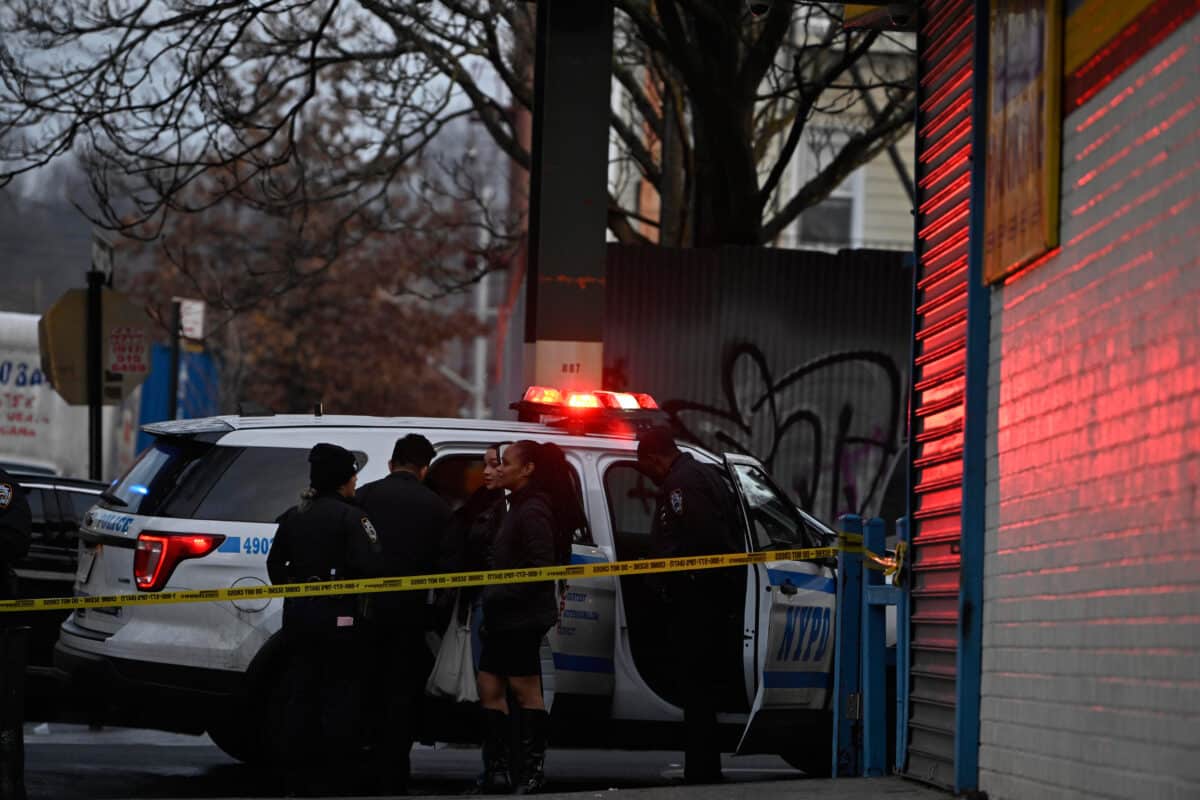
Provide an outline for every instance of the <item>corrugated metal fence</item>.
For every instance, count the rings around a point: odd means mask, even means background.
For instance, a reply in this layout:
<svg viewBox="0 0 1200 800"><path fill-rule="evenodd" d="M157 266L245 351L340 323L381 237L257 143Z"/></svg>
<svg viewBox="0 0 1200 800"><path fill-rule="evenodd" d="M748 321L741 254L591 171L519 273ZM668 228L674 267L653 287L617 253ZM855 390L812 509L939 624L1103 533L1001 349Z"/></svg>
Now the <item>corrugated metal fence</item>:
<svg viewBox="0 0 1200 800"><path fill-rule="evenodd" d="M684 433L716 452L743 452L760 458L803 507L830 522L840 513L899 516L904 513L903 451L911 325L911 272L905 265L906 253L881 251L810 252L753 248L691 250L609 245L605 343L605 387L653 393Z"/></svg>

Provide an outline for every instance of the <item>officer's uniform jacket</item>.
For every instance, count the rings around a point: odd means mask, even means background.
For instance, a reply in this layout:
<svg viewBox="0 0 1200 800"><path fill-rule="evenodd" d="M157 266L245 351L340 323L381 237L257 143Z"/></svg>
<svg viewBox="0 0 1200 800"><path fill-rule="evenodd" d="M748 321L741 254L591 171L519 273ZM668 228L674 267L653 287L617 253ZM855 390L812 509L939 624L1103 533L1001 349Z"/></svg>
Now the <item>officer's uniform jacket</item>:
<svg viewBox="0 0 1200 800"><path fill-rule="evenodd" d="M333 492L326 492L305 500L282 515L267 560L268 577L275 584L362 578L375 575L380 548L377 533L366 513L350 501ZM327 633L339 628L352 627L358 620L358 601L354 595L313 598L285 598L283 627L298 633Z"/></svg>
<svg viewBox="0 0 1200 800"><path fill-rule="evenodd" d="M424 484L412 472L398 471L360 488L356 495L357 502L378 531L381 553L374 570L378 575L397 576L429 574L437 571L442 542L450 523L451 513L446 501ZM381 623L424 627L425 594L421 592L392 592L371 597L372 615Z"/></svg>
<svg viewBox="0 0 1200 800"><path fill-rule="evenodd" d="M32 515L24 490L10 474L0 467L0 599L13 599L16 595L16 577L12 566L28 552L32 533Z"/></svg>
<svg viewBox="0 0 1200 800"><path fill-rule="evenodd" d="M653 557L670 558L745 552L745 545L739 508L731 489L715 467L697 461L689 454L683 453L674 461L661 485L655 518L651 533L651 549ZM668 599L681 599L678 594L692 587L734 580L735 569L720 569L699 571L695 573L667 573L660 585L668 592Z"/></svg>

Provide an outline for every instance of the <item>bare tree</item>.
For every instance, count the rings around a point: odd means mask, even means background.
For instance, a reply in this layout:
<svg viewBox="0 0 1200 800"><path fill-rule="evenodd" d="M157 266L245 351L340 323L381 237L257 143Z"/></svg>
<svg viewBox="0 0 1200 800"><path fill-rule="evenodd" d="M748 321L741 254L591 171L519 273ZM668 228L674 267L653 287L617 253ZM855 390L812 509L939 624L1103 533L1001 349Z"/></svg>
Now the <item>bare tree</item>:
<svg viewBox="0 0 1200 800"><path fill-rule="evenodd" d="M512 163L527 170L531 159L520 121L532 106L533 5L513 0L94 0L64 4L56 0L12 0L0 13L0 184L73 149L86 153L103 224L152 236L168 212L203 210L184 189L205 175L225 174L223 191L264 209L305 207L352 198L384 225L387 198L411 161L429 150L447 124L468 117L483 127ZM834 4L778 1L767 15L755 20L741 0L612 0L619 11L614 71L626 107L613 110L612 133L625 159L660 198L661 215L610 202L609 228L623 241L643 240L634 223L660 224L668 244L764 243L905 131L912 117L912 57L886 35L842 31ZM848 134L838 152L804 186L789 187L783 176L810 119L842 113ZM306 107L334 103L348 116L341 128L321 132L327 165L311 170L302 147ZM451 154L437 154L446 179L433 184L457 202L479 199L479 185ZM862 96L873 94L873 111L863 111ZM511 234L511 218L496 226L501 235ZM292 166L281 181L278 167Z"/></svg>

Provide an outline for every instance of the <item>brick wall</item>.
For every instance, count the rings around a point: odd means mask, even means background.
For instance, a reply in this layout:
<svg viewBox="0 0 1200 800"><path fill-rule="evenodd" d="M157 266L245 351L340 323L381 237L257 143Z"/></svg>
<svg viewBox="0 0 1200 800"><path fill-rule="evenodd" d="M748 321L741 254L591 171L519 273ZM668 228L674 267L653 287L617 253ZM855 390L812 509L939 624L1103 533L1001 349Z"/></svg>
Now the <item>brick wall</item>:
<svg viewBox="0 0 1200 800"><path fill-rule="evenodd" d="M1200 18L1195 16L1064 121L1061 253L993 292L990 381L980 787L996 798L1200 798L1200 250L1197 246L1200 218Z"/></svg>

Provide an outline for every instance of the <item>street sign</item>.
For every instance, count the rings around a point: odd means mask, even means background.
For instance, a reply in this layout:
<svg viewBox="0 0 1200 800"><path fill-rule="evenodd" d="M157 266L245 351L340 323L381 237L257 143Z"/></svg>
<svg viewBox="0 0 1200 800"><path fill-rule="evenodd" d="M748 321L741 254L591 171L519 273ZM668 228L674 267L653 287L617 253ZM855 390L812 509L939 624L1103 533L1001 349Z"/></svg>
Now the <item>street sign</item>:
<svg viewBox="0 0 1200 800"><path fill-rule="evenodd" d="M131 393L146 378L150 363L151 323L141 308L119 292L105 288L102 293L102 338L101 347L103 370L101 393L103 404L116 404ZM88 401L86 348L87 289L72 289L63 294L39 321L39 339L44 372L55 389L69 404L86 405Z"/></svg>
<svg viewBox="0 0 1200 800"><path fill-rule="evenodd" d="M180 335L186 339L199 340L203 339L206 306L204 301L179 297L175 297L171 300L180 304Z"/></svg>

